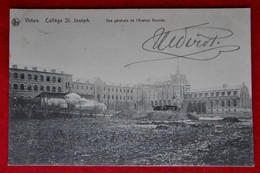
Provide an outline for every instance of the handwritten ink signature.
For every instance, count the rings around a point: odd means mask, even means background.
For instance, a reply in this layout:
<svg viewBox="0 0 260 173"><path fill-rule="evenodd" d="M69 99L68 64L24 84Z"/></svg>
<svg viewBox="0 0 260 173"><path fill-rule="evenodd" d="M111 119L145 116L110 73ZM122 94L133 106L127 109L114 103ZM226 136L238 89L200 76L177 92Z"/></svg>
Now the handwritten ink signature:
<svg viewBox="0 0 260 173"><path fill-rule="evenodd" d="M142 49L149 52L157 53L167 55L168 57L159 58L146 60L142 60L130 63L124 66L126 67L134 64L155 61L167 60L177 58L182 58L191 60L204 61L208 61L216 58L222 53L235 51L240 49L240 46L232 44L229 44L230 40L225 44L223 42L233 35L233 31L223 28L205 26L210 23L203 23L205 24L194 25L179 29L166 31L166 29L162 27L156 30L151 38L148 38L142 45Z"/></svg>

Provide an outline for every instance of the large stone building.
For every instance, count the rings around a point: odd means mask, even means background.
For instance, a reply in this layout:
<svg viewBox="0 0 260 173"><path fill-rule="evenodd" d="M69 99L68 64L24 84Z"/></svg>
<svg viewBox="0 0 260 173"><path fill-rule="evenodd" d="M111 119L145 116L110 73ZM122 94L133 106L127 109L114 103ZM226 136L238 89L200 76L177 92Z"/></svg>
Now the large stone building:
<svg viewBox="0 0 260 173"><path fill-rule="evenodd" d="M170 79L165 81L157 81L153 83L148 79L146 83L144 84L140 84L138 88L138 99L140 103L137 105L141 105L148 109L153 107L154 106L173 105L177 106L181 106L182 103L184 98L184 94L188 91L189 91L191 87L189 82L186 78L186 75L182 74L179 69L179 65L177 65L177 69L176 74L172 74L170 75Z"/></svg>
<svg viewBox="0 0 260 173"><path fill-rule="evenodd" d="M71 74L67 74L61 71L58 71L54 69L48 71L47 69L39 69L38 67L34 67L30 68L25 66L26 67L21 67L14 64L9 67L9 96L12 97L21 97L32 98L38 95L39 93L44 92L62 93L69 92L72 82L72 76Z"/></svg>
<svg viewBox="0 0 260 173"><path fill-rule="evenodd" d="M233 112L249 110L251 109L251 98L247 86L244 84L234 86L224 85L220 87L200 89L191 89L191 86L185 75L181 73L178 64L176 74L171 74L169 78L165 80L161 80L151 81L149 78L147 81L134 86L124 85L107 84L99 78L95 78L94 82L83 82L79 80L74 81L72 74L67 74L61 71L41 69L36 67L22 67L15 65L11 65L9 69L9 91L10 97L21 97L32 98L43 92L54 93L65 93L72 92L77 93L83 97L97 100L98 101L107 105L109 109L119 110L121 109L130 108L140 110L150 110L155 106L173 105L178 106L183 110L201 112L216 112L229 111Z"/></svg>

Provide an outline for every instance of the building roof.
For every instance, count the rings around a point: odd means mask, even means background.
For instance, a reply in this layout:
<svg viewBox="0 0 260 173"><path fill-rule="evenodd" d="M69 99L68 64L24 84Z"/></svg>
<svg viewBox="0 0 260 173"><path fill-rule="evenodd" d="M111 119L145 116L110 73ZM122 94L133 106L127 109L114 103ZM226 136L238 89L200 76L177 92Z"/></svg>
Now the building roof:
<svg viewBox="0 0 260 173"><path fill-rule="evenodd" d="M68 94L68 92L64 93L59 93L45 92L41 92L41 93L35 96L34 98L44 97L55 98L64 98L64 96Z"/></svg>
<svg viewBox="0 0 260 173"><path fill-rule="evenodd" d="M18 70L29 71L38 72L45 73L49 73L63 75L73 75L68 73L67 73L61 70L56 69L52 68L51 70L51 68L36 66L29 65L15 64L10 63L9 65L9 69Z"/></svg>
<svg viewBox="0 0 260 173"><path fill-rule="evenodd" d="M244 84L236 85L231 85L223 84L222 86L214 87L202 88L196 89L192 89L186 92L202 92L215 91L230 90L238 90L242 88L245 84L243 83Z"/></svg>

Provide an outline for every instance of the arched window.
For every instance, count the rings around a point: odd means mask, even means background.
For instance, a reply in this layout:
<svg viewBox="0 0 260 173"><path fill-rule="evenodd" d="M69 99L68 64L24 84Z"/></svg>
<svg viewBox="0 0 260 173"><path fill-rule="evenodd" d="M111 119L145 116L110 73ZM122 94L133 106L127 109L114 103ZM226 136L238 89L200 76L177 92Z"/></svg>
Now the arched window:
<svg viewBox="0 0 260 173"><path fill-rule="evenodd" d="M18 73L15 72L13 75L15 76L13 76L16 80L18 77Z"/></svg>
<svg viewBox="0 0 260 173"><path fill-rule="evenodd" d="M28 74L28 80L31 80L32 79L32 75L30 74Z"/></svg>
<svg viewBox="0 0 260 173"><path fill-rule="evenodd" d="M50 76L47 76L46 79L47 82L50 82Z"/></svg>
<svg viewBox="0 0 260 173"><path fill-rule="evenodd" d="M40 86L40 91L44 91L44 86Z"/></svg>
<svg viewBox="0 0 260 173"><path fill-rule="evenodd" d="M31 91L32 89L31 85L28 85L27 90Z"/></svg>
<svg viewBox="0 0 260 173"><path fill-rule="evenodd" d="M18 89L18 85L17 84L13 84L13 88L17 90Z"/></svg>
<svg viewBox="0 0 260 173"><path fill-rule="evenodd" d="M56 82L56 78L55 75L52 79L53 82Z"/></svg>
<svg viewBox="0 0 260 173"><path fill-rule="evenodd" d="M44 76L42 74L40 77L40 81L44 81Z"/></svg>
<svg viewBox="0 0 260 173"><path fill-rule="evenodd" d="M34 80L38 80L38 76L36 75L34 75Z"/></svg>
<svg viewBox="0 0 260 173"><path fill-rule="evenodd" d="M20 86L20 90L24 90L24 84L21 84Z"/></svg>
<svg viewBox="0 0 260 173"><path fill-rule="evenodd" d="M56 92L56 87L53 86L52 88L52 92Z"/></svg>
<svg viewBox="0 0 260 173"><path fill-rule="evenodd" d="M38 91L38 86L36 85L34 85L34 91Z"/></svg>
<svg viewBox="0 0 260 173"><path fill-rule="evenodd" d="M47 86L46 89L47 92L51 91L50 90L50 86Z"/></svg>
<svg viewBox="0 0 260 173"><path fill-rule="evenodd" d="M24 73L21 73L20 76L21 79L24 79Z"/></svg>
<svg viewBox="0 0 260 173"><path fill-rule="evenodd" d="M58 91L60 94L61 91L61 87L58 87Z"/></svg>
<svg viewBox="0 0 260 173"><path fill-rule="evenodd" d="M58 78L58 82L60 83L61 82L61 78L59 76Z"/></svg>

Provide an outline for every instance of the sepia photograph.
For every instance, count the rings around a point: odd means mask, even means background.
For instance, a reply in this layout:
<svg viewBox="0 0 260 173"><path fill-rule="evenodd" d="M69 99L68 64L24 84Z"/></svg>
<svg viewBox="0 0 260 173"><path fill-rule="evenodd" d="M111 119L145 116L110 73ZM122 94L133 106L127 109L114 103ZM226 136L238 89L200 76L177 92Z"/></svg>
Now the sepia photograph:
<svg viewBox="0 0 260 173"><path fill-rule="evenodd" d="M251 43L250 8L210 9L74 9L10 9L9 103L8 165L45 165L88 166L249 166L254 166L251 65Z"/></svg>

